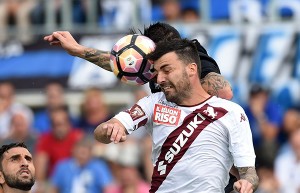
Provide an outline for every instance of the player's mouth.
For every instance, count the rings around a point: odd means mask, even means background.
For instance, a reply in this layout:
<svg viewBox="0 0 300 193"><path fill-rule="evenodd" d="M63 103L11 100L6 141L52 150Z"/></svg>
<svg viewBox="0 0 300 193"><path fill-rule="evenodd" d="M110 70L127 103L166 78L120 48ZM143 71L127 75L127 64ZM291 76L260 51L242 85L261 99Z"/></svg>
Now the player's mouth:
<svg viewBox="0 0 300 193"><path fill-rule="evenodd" d="M160 86L163 92L169 91L172 87L173 88L171 84L164 84L160 85Z"/></svg>
<svg viewBox="0 0 300 193"><path fill-rule="evenodd" d="M165 92L171 89L171 86L164 86L166 87L162 87L162 90Z"/></svg>
<svg viewBox="0 0 300 193"><path fill-rule="evenodd" d="M18 172L22 175L23 174L29 175L30 173L31 172L27 169L23 169Z"/></svg>

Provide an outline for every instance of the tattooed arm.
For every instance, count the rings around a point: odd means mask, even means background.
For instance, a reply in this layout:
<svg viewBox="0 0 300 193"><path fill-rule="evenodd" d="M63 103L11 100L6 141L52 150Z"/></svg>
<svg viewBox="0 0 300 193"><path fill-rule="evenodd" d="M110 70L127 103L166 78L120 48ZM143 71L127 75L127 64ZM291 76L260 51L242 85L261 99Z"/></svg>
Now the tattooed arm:
<svg viewBox="0 0 300 193"><path fill-rule="evenodd" d="M50 35L44 37L44 40L49 42L51 46L52 45L57 45L62 47L70 55L79 57L93 63L98 66L106 70L111 71L112 71L111 67L110 66L110 52L108 51L101 51L96 49L90 48L85 47L79 44L78 43L68 31L58 31L54 32Z"/></svg>
<svg viewBox="0 0 300 193"><path fill-rule="evenodd" d="M237 169L239 173L240 178L241 179L234 183L234 188L237 192L242 193L251 193L255 192L258 187L259 181L259 179L256 172L255 167L238 167Z"/></svg>
<svg viewBox="0 0 300 193"><path fill-rule="evenodd" d="M100 67L106 70L111 71L112 71L110 64L110 52L108 51L103 51L91 48L85 48L84 51L85 52L81 55L79 57L84 59L95 64Z"/></svg>
<svg viewBox="0 0 300 193"><path fill-rule="evenodd" d="M221 75L214 72L210 72L212 73L207 74L201 81L202 86L207 93L211 95L217 96L221 98L228 99L228 100L232 99L233 95L230 83Z"/></svg>

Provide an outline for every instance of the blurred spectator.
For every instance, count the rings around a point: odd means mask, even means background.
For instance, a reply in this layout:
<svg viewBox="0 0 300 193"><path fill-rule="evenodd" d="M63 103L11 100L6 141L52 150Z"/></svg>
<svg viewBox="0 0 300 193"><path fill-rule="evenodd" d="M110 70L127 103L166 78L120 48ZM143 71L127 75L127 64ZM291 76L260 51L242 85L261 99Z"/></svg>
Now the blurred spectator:
<svg viewBox="0 0 300 193"><path fill-rule="evenodd" d="M66 105L64 95L64 90L61 84L60 84L56 82L51 82L46 85L45 89L46 99L46 103L45 108L35 113L35 117L34 128L38 134L41 134L47 132L51 129L51 125L50 114L49 116L51 109L52 109L60 107L66 107Z"/></svg>
<svg viewBox="0 0 300 193"><path fill-rule="evenodd" d="M262 5L260 1L258 0L231 0L229 5L230 14L230 18L231 22L236 23L241 23L245 22L254 23L261 23L263 20L263 14Z"/></svg>
<svg viewBox="0 0 300 193"><path fill-rule="evenodd" d="M181 12L181 17L183 22L192 23L192 22L196 23L194 22L198 22L200 21L200 17L197 9L190 7L186 7L188 8L184 8Z"/></svg>
<svg viewBox="0 0 300 193"><path fill-rule="evenodd" d="M86 90L84 94L84 98L82 106L82 112L81 117L78 124L78 127L82 129L86 134L93 135L94 129L101 123L110 119L112 116L110 113L106 103L105 102L103 94L101 90L97 88L91 88Z"/></svg>
<svg viewBox="0 0 300 193"><path fill-rule="evenodd" d="M300 191L300 126L299 128L292 132L289 138L289 143L291 147L292 151L289 151L281 154L276 158L275 163L275 173L277 178L279 182L280 189L280 193L299 193Z"/></svg>
<svg viewBox="0 0 300 193"><path fill-rule="evenodd" d="M279 104L272 102L269 96L269 89L262 86L258 84L254 84L251 88L249 96L249 101L248 106L245 107L245 112L248 117L252 132L254 147L256 151L257 159L257 164L264 163L268 165L272 165L274 159L277 153L279 147L278 136L282 122L283 111Z"/></svg>
<svg viewBox="0 0 300 193"><path fill-rule="evenodd" d="M72 158L67 159L62 161L58 163L55 169L51 178L51 183L52 187L50 193L99 193L106 192L107 186L112 182L112 178L111 173L108 167L105 162L99 159L93 158L92 153L92 149L94 140L86 137L79 141L75 144L73 149Z"/></svg>
<svg viewBox="0 0 300 193"><path fill-rule="evenodd" d="M58 162L71 156L72 149L75 143L82 138L83 134L80 130L72 128L71 123L68 112L65 108L61 107L51 109L50 114L51 121L52 125L52 129L48 132L42 135L38 138L35 155L36 176L37 184L37 189L40 191L45 188L45 182L52 173L54 168Z"/></svg>
<svg viewBox="0 0 300 193"><path fill-rule="evenodd" d="M112 185L108 187L108 189L107 193L148 193L150 188L150 187L149 183L145 182L142 178L138 169L140 157L140 150L137 142L133 139L132 138L127 141L123 143L119 150L118 157L116 161L118 165L118 180Z"/></svg>
<svg viewBox="0 0 300 193"><path fill-rule="evenodd" d="M19 103L15 102L15 90L13 84L9 82L0 82L0 139L4 139L8 137L11 132L10 129L11 121L13 113L20 110L20 111L24 112L29 116L25 118L32 118L32 110L26 106ZM28 120L26 121L32 122L32 120Z"/></svg>
<svg viewBox="0 0 300 193"><path fill-rule="evenodd" d="M36 0L1 0L0 3L0 43L6 40L7 40L9 34L10 34L8 30L9 24L14 23L16 24L18 30L17 37L19 39L24 43L28 43L32 40L30 29L31 31L31 27L30 14L36 3Z"/></svg>
<svg viewBox="0 0 300 193"><path fill-rule="evenodd" d="M289 109L285 112L283 122L283 128L284 130L288 135L299 128L300 128L300 111L296 109L290 108L292 109Z"/></svg>
<svg viewBox="0 0 300 193"><path fill-rule="evenodd" d="M300 112L298 109L294 108L290 108L286 110L283 117L282 130L281 128L280 139L281 145L280 149L279 154L284 153L287 151L290 151L289 143L287 142L288 140L288 138L291 133L299 128L300 128Z"/></svg>
<svg viewBox="0 0 300 193"><path fill-rule="evenodd" d="M180 1L178 0L164 0L161 5L163 14L164 20L168 22L173 22L180 21L181 19L181 10Z"/></svg>
<svg viewBox="0 0 300 193"><path fill-rule="evenodd" d="M257 193L280 193L279 190L279 185L278 181L275 176L274 174L273 167L266 166L262 166L262 167L257 168L257 173L259 177L260 180L258 189L254 192Z"/></svg>
<svg viewBox="0 0 300 193"><path fill-rule="evenodd" d="M1 143L6 144L18 142L24 142L28 148L30 152L34 153L34 151L36 140L36 136L33 132L32 126L33 114L29 113L26 111L19 109L13 113L11 120L11 128L10 133L7 139L1 142Z"/></svg>
<svg viewBox="0 0 300 193"><path fill-rule="evenodd" d="M102 14L100 18L100 23L101 27L113 27L113 29L126 29L134 23L136 19L142 23L146 23L150 22L151 18L151 1L149 0L141 0L137 1L127 0L102 0L101 3Z"/></svg>

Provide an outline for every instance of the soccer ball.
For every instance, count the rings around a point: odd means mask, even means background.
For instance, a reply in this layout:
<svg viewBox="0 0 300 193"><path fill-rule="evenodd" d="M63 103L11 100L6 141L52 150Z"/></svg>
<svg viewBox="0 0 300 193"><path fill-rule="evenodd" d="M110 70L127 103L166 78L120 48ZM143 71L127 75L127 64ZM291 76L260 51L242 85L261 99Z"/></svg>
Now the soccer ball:
<svg viewBox="0 0 300 193"><path fill-rule="evenodd" d="M117 78L119 78L122 82L133 85L142 85L148 82L154 77L153 64L145 58L146 55L155 49L155 44L152 40L145 36L136 34L131 35L127 35L118 40L116 44L112 48L110 56L110 65L113 71Z"/></svg>

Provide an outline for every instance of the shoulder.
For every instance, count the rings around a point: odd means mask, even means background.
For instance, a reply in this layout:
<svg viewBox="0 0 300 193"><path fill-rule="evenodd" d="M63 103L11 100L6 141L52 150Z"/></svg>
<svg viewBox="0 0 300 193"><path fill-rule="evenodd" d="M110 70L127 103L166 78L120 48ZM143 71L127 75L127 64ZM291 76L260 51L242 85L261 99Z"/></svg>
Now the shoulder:
<svg viewBox="0 0 300 193"><path fill-rule="evenodd" d="M164 101L166 100L165 96L163 92L156 92L158 93L154 93L147 96L139 100L137 104L138 104L145 107L149 107L159 102L160 101Z"/></svg>
<svg viewBox="0 0 300 193"><path fill-rule="evenodd" d="M225 112L226 116L223 116L228 120L234 121L239 120L244 120L246 121L248 119L246 114L243 108L238 104L232 101L221 98L215 97L215 96L211 99L213 100L208 101L208 104L213 107L217 108L222 109L221 111Z"/></svg>
<svg viewBox="0 0 300 193"><path fill-rule="evenodd" d="M211 100L209 102L210 105L218 107L221 107L225 109L229 112L243 111L245 110L241 107L242 106L232 101L225 99L214 96L213 96Z"/></svg>
<svg viewBox="0 0 300 193"><path fill-rule="evenodd" d="M165 96L163 92L157 92L152 94L148 95L150 96L143 97L146 99L153 100L153 101L158 100L162 98L164 98L164 96Z"/></svg>

